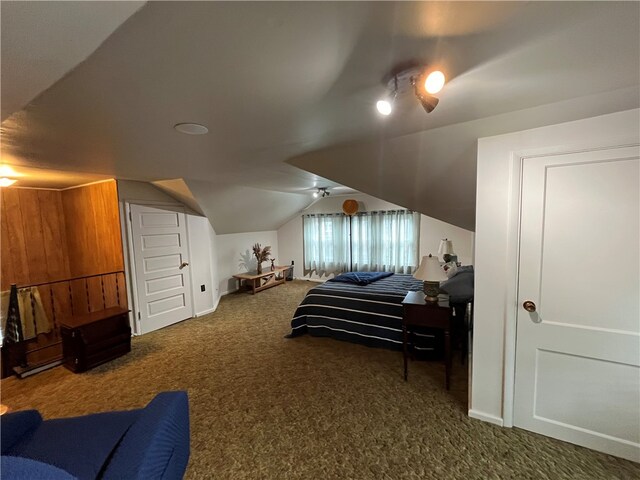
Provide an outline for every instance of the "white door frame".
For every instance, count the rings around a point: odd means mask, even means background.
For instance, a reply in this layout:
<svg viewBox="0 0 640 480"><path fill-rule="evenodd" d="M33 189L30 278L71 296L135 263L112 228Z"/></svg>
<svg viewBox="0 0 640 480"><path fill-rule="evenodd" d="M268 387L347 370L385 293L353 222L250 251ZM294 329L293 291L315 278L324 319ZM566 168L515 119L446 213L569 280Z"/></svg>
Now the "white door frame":
<svg viewBox="0 0 640 480"><path fill-rule="evenodd" d="M163 206L181 209L186 218L188 214L183 204L177 202L175 203L145 200L124 200L124 207L127 241L128 262L125 262L125 272L129 280L131 299L130 303L132 314L134 330L133 335L140 335L142 330L140 321L138 292L136 280L136 274L132 226L131 205L150 206L162 207ZM195 307L195 297L193 275L192 276L193 269L189 268L189 275L191 282L191 317L194 317ZM190 262L192 263L190 235L188 223L186 220L185 225L187 251Z"/></svg>
<svg viewBox="0 0 640 480"><path fill-rule="evenodd" d="M509 157L509 192L506 261L507 268L505 272L506 287L505 298L504 364L503 383L502 425L506 427L513 427L516 355L516 338L518 303L518 289L519 271L521 204L522 176L522 166L527 159L536 157L553 156L622 147L638 146L637 138L625 136L598 141L589 141L582 143L551 146L529 149L512 149L505 146L505 155Z"/></svg>

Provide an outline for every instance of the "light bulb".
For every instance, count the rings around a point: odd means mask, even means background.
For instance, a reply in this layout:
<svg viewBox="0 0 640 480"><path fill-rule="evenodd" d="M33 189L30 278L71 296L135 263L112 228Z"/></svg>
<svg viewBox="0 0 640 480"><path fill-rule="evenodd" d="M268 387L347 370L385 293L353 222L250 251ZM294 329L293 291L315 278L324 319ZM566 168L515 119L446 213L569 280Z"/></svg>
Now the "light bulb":
<svg viewBox="0 0 640 480"><path fill-rule="evenodd" d="M387 100L380 100L376 103L376 107L379 113L386 116L390 115L392 111L392 107L391 103Z"/></svg>
<svg viewBox="0 0 640 480"><path fill-rule="evenodd" d="M6 187L10 186L16 182L16 181L17 180L4 177L2 178L0 178L0 187Z"/></svg>
<svg viewBox="0 0 640 480"><path fill-rule="evenodd" d="M313 193L313 197L316 198L317 198L319 194L318 193L317 191Z"/></svg>
<svg viewBox="0 0 640 480"><path fill-rule="evenodd" d="M445 78L444 74L440 71L432 71L427 77L425 81L425 90L430 94L434 94L439 92L443 87L445 82Z"/></svg>

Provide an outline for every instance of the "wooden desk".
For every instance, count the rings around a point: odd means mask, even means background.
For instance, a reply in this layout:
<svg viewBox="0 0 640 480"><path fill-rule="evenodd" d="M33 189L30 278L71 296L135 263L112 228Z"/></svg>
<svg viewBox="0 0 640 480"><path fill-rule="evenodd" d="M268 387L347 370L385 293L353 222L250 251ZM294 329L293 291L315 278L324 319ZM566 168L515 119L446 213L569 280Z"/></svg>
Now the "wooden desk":
<svg viewBox="0 0 640 480"><path fill-rule="evenodd" d="M440 296L438 303L427 303L424 299L424 292L408 292L403 301L403 321L402 325L403 333L403 343L404 377L406 382L408 378L408 333L409 327L426 327L444 330L445 354L445 384L447 391L450 386L451 354L451 345L452 315L447 296Z"/></svg>
<svg viewBox="0 0 640 480"><path fill-rule="evenodd" d="M64 360L64 366L76 373L83 372L100 364L111 360L128 353L131 349L131 332L128 315L129 310L119 307L112 307L106 309L82 315L75 316L61 320L61 332Z"/></svg>
<svg viewBox="0 0 640 480"><path fill-rule="evenodd" d="M269 269L260 274L254 272L250 272L234 275L232 276L238 280L238 288L241 288L243 282L251 291L254 294L265 289L285 283L285 277L284 273L292 266L276 266L274 270Z"/></svg>

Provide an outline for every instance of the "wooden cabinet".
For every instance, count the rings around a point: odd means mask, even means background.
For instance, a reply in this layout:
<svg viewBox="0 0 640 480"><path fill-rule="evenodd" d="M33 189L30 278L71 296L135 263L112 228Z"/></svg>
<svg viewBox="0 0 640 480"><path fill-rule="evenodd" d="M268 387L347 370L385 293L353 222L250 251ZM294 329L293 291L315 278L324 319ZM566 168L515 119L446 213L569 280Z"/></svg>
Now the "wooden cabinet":
<svg viewBox="0 0 640 480"><path fill-rule="evenodd" d="M61 333L63 346L64 366L77 373L85 371L105 362L110 361L131 351L131 332L128 315L129 310L119 307L113 307L107 309L71 317L61 322Z"/></svg>

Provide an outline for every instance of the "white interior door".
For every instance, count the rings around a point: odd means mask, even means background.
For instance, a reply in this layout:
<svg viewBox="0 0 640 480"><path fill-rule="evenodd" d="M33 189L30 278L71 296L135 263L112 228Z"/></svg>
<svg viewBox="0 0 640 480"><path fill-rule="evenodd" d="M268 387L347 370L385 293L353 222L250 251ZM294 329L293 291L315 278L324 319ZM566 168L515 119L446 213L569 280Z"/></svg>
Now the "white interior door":
<svg viewBox="0 0 640 480"><path fill-rule="evenodd" d="M621 147L571 154L524 159L522 175L522 199L517 331L514 425L611 454L640 462L640 240L639 147ZM530 313L522 306L525 301L533 301L537 311Z"/></svg>
<svg viewBox="0 0 640 480"><path fill-rule="evenodd" d="M131 204L130 208L137 297L137 310L141 333L146 333L186 319L193 316L186 222L186 215L180 207L152 206Z"/></svg>

